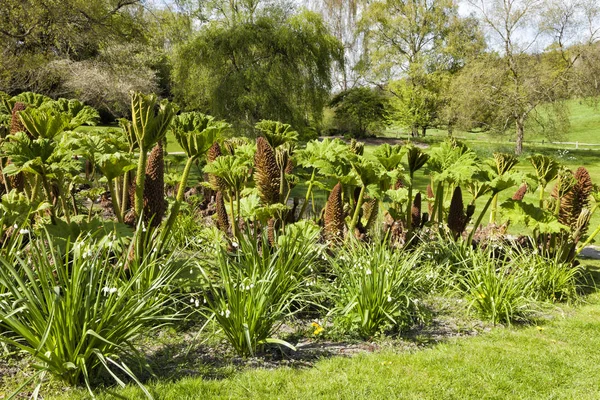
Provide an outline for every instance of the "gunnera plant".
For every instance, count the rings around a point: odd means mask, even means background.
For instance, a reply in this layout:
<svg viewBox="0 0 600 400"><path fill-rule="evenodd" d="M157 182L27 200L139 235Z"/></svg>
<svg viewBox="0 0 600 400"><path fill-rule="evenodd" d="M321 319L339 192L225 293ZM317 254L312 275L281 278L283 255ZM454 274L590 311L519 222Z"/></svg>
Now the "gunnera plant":
<svg viewBox="0 0 600 400"><path fill-rule="evenodd" d="M144 210L143 214L146 222L155 227L160 224L165 213L167 206L164 191L164 155L162 143L158 142L149 155L147 164L144 191Z"/></svg>
<svg viewBox="0 0 600 400"><path fill-rule="evenodd" d="M559 218L560 222L574 229L576 226L580 215L583 209L589 207L590 197L593 191L593 184L588 171L583 167L579 167L573 176L575 181L573 186L571 188L560 200L560 211Z"/></svg>
<svg viewBox="0 0 600 400"><path fill-rule="evenodd" d="M413 202L411 210L412 216L411 220L412 226L413 229L418 228L421 226L421 194L419 191L415 196Z"/></svg>
<svg viewBox="0 0 600 400"><path fill-rule="evenodd" d="M512 198L512 200L518 201L522 201L527 192L527 190L528 188L526 183L523 183L515 193Z"/></svg>
<svg viewBox="0 0 600 400"><path fill-rule="evenodd" d="M218 142L214 142L207 152L207 159L208 163L214 162L217 157L222 156L221 148ZM209 174L209 182L213 190L218 191L222 191L226 189L226 185L222 178L214 175L215 174Z"/></svg>
<svg viewBox="0 0 600 400"><path fill-rule="evenodd" d="M222 192L218 191L216 195L216 208L217 222L217 226L220 230L226 234L228 234L229 230L229 222L225 204Z"/></svg>
<svg viewBox="0 0 600 400"><path fill-rule="evenodd" d="M19 132L24 132L28 135L30 139L34 139L31 135L26 129L19 116L19 112L25 110L28 106L24 103L20 102L16 102L13 107L12 112L10 130L10 134L13 135ZM20 192L24 190L25 184L25 177L22 171L14 175L6 176L10 187L16 189ZM10 159L8 162L10 163Z"/></svg>
<svg viewBox="0 0 600 400"><path fill-rule="evenodd" d="M326 240L333 242L337 242L343 240L344 222L344 214L342 198L342 186L339 181L332 190L328 198L327 204L325 208L324 223L325 227L324 231Z"/></svg>
<svg viewBox="0 0 600 400"><path fill-rule="evenodd" d="M448 227L452 233L455 240L457 240L463 233L467 223L467 217L464 210L464 206L462 196L462 190L458 185L454 190L450 205L448 216Z"/></svg>
<svg viewBox="0 0 600 400"><path fill-rule="evenodd" d="M277 163L275 153L273 149L264 137L258 137L256 141L257 149L255 156L255 168L254 177L259 193L261 199L264 204L274 204L279 202L280 198L280 170Z"/></svg>

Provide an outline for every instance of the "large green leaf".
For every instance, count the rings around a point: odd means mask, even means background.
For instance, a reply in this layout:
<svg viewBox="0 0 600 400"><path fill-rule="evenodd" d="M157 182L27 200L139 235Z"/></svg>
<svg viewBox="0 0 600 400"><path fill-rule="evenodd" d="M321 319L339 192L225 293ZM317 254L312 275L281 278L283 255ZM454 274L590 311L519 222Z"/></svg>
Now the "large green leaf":
<svg viewBox="0 0 600 400"><path fill-rule="evenodd" d="M544 233L557 233L568 229L568 227L558 222L557 218L550 212L536 206L532 204L521 201L509 199L500 205L504 216L514 223L522 223L529 228Z"/></svg>
<svg viewBox="0 0 600 400"><path fill-rule="evenodd" d="M197 112L188 112L178 115L173 119L172 130L176 140L190 158L197 158L203 155L222 134L232 126L222 121L216 121L213 117Z"/></svg>

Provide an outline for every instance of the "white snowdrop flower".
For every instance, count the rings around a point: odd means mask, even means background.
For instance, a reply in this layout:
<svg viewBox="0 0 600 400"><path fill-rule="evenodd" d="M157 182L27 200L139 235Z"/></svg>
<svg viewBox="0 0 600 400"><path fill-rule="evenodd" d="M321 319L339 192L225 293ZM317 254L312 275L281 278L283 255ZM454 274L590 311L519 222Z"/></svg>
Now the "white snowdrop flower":
<svg viewBox="0 0 600 400"><path fill-rule="evenodd" d="M195 300L192 296L190 299L190 303L193 304L194 304Z"/></svg>
<svg viewBox="0 0 600 400"><path fill-rule="evenodd" d="M22 229L18 232L22 235L30 234L28 233L31 232L27 229Z"/></svg>
<svg viewBox="0 0 600 400"><path fill-rule="evenodd" d="M106 287L106 286L102 288L104 295L108 295L116 293L118 290L118 289L114 287L112 288Z"/></svg>
<svg viewBox="0 0 600 400"><path fill-rule="evenodd" d="M206 304L207 303L206 298L203 298L203 304Z"/></svg>
<svg viewBox="0 0 600 400"><path fill-rule="evenodd" d="M371 275L372 273L372 271L371 270L367 268L365 273L367 274L365 275Z"/></svg>
<svg viewBox="0 0 600 400"><path fill-rule="evenodd" d="M232 246L235 248L237 248L239 246L237 242L232 242Z"/></svg>
<svg viewBox="0 0 600 400"><path fill-rule="evenodd" d="M195 307L199 307L200 303L198 299L196 299L195 302Z"/></svg>
<svg viewBox="0 0 600 400"><path fill-rule="evenodd" d="M388 294L387 301L390 302L392 301L392 297L389 295Z"/></svg>
<svg viewBox="0 0 600 400"><path fill-rule="evenodd" d="M14 224L13 227L15 230L18 229L18 225L16 224Z"/></svg>
<svg viewBox="0 0 600 400"><path fill-rule="evenodd" d="M254 288L254 283L251 283L250 286L250 288Z"/></svg>
<svg viewBox="0 0 600 400"><path fill-rule="evenodd" d="M249 291L251 289L250 285L247 285L246 287L246 291Z"/></svg>
<svg viewBox="0 0 600 400"><path fill-rule="evenodd" d="M229 317L231 313L229 309L228 308L225 312L225 317L228 318L229 318Z"/></svg>

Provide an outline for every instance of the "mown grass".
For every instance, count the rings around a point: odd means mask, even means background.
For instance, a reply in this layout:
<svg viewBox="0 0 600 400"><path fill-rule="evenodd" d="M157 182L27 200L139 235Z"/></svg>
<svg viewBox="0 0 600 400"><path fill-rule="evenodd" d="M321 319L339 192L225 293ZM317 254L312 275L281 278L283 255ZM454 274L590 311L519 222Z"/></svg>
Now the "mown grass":
<svg viewBox="0 0 600 400"><path fill-rule="evenodd" d="M549 322L538 326L496 328L477 337L452 339L446 342L423 350L395 352L391 350L359 355L351 358L339 357L319 361L314 367L307 369L280 368L275 370L255 369L233 374L224 379L187 378L172 382L161 381L148 385L157 399L239 398L318 399L387 399L392 398L415 399L518 399L528 398L595 399L600 398L600 388L597 383L600 371L600 295L595 294L587 298L588 303L576 309L568 307L555 312ZM100 393L99 398L104 399L119 397L130 399L142 398L142 394L137 388L130 386L123 390ZM55 398L78 399L87 397L85 391L75 391Z"/></svg>

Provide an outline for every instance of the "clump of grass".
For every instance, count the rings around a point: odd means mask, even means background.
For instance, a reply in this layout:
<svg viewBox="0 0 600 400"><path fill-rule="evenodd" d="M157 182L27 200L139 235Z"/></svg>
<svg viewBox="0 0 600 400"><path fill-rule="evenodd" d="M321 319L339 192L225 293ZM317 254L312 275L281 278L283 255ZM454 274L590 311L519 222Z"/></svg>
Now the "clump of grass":
<svg viewBox="0 0 600 400"><path fill-rule="evenodd" d="M0 285L7 289L0 301L0 324L5 330L0 333L0 341L16 348L38 360L33 366L39 371L24 386L38 378L38 389L47 373L70 385L85 384L91 394L93 377L103 368L123 387L123 382L113 370L118 370L138 383L147 396L151 397L122 359L126 355L139 358L140 354L132 345L132 341L141 334L158 328L175 319L169 311L172 300L170 288L175 275L172 258L155 255L129 263L129 269L123 268L130 252L126 251L120 256L115 256L113 247L107 238L97 243L89 237L78 239L63 252L55 245L51 236L31 241L28 250L16 254L12 261L0 256Z"/></svg>
<svg viewBox="0 0 600 400"><path fill-rule="evenodd" d="M226 336L235 351L242 356L251 356L256 354L258 348L267 343L277 343L293 348L290 344L273 337L285 317L292 315L299 310L307 293L306 289L309 284L309 275L316 257L315 245L318 235L318 229L305 231L288 226L286 235L279 237L277 246L272 248L266 234L255 236L247 234L241 234L233 252L228 252L226 248L221 248L211 269L211 265L201 267L204 283L204 300L206 309L214 318Z"/></svg>
<svg viewBox="0 0 600 400"><path fill-rule="evenodd" d="M366 244L358 242L349 242L346 246L333 254L329 259L335 279L331 284L329 290L334 306L331 313L343 329L356 332L363 337L368 338L387 329L400 329L410 324L418 316L417 295L421 278L415 269L420 254L394 251L387 244Z"/></svg>

